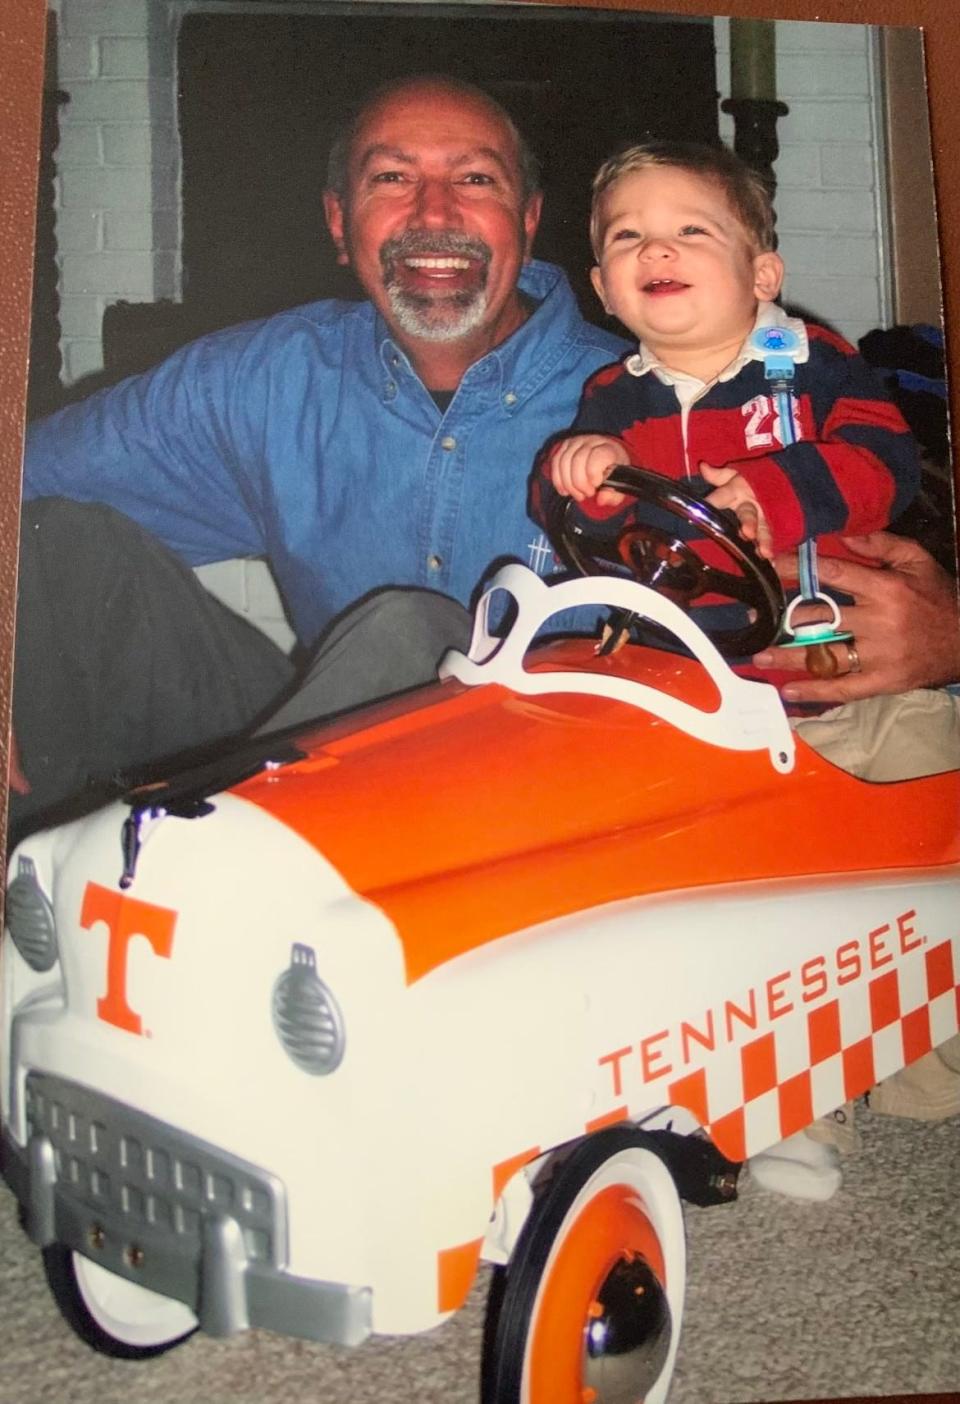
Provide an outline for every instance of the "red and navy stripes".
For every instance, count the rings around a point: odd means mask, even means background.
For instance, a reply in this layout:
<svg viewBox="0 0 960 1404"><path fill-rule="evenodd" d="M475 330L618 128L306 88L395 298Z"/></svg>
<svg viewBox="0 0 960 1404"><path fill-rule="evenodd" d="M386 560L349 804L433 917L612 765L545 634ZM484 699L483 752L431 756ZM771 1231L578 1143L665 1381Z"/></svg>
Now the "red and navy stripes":
<svg viewBox="0 0 960 1404"><path fill-rule="evenodd" d="M791 548L807 537L866 533L884 527L908 506L920 486L917 448L903 418L888 397L878 376L845 341L823 328L808 323L810 360L797 366L793 392L799 442L783 447L774 401L761 362L749 361L732 380L715 383L689 410L685 451L680 408L675 390L651 372L636 378L622 365L604 368L588 381L572 433L605 433L621 438L631 463L679 480L688 476L706 488L698 474L699 463L732 467L748 479L770 525L776 550ZM556 495L542 465L533 492L534 510L543 521ZM586 517L610 516L587 503L582 509Z"/></svg>

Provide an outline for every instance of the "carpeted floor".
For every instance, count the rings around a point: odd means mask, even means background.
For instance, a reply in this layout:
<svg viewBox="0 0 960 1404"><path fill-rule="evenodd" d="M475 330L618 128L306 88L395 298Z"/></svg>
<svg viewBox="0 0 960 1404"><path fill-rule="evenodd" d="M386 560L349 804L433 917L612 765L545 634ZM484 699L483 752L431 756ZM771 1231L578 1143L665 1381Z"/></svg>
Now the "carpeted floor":
<svg viewBox="0 0 960 1404"><path fill-rule="evenodd" d="M688 1212L689 1292L671 1404L728 1404L845 1395L960 1391L960 1211L957 1194L960 1118L930 1126L874 1116L858 1107L863 1147L845 1160L845 1185L827 1205L804 1205L768 1196L744 1179L737 1204ZM330 1404L476 1404L485 1279L478 1282L464 1311L435 1332L417 1339L375 1340L356 1350L314 1346L257 1331L224 1341L197 1337L158 1361L133 1364L98 1357L71 1335L47 1294L38 1255L19 1230L12 1196L3 1188L0 1195L0 1403L143 1404L264 1404L292 1400Z"/></svg>

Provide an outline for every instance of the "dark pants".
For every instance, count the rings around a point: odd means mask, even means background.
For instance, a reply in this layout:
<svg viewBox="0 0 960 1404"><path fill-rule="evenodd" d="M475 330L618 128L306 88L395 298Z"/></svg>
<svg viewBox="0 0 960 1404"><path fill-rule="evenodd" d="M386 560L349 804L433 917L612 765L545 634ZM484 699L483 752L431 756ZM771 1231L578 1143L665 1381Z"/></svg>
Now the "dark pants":
<svg viewBox="0 0 960 1404"><path fill-rule="evenodd" d="M189 568L131 520L103 506L44 499L24 504L14 674L14 733L30 793L10 796L13 833L89 808L137 775L179 753L259 730L264 732L340 712L429 681L447 647L466 647L470 618L456 602L424 590L379 591L340 617L319 641L301 674L273 643L205 591Z"/></svg>

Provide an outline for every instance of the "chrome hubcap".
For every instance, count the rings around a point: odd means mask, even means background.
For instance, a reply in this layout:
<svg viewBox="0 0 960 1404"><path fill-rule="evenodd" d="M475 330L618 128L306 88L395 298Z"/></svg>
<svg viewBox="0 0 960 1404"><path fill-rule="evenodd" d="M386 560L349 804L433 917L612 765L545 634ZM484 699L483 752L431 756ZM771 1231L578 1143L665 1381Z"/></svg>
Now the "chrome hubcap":
<svg viewBox="0 0 960 1404"><path fill-rule="evenodd" d="M669 1353L672 1325L669 1303L663 1288L646 1259L637 1253L625 1252L610 1271L590 1307L584 1330L583 1397L599 1404L640 1404L661 1374Z"/></svg>

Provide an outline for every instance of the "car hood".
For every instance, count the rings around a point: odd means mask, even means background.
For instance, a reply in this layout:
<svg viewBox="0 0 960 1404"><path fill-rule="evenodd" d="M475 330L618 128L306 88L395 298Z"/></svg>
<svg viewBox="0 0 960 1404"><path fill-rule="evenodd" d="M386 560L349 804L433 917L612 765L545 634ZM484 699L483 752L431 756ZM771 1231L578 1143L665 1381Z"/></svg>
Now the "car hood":
<svg viewBox="0 0 960 1404"><path fill-rule="evenodd" d="M449 681L295 737L299 758L246 779L232 791L293 829L335 865L354 891L386 910L404 942L409 979L488 940L552 919L641 894L802 875L937 865L960 860L960 774L889 785L866 784L836 769L799 741L793 773L777 774L765 752L731 751L697 741L640 709L606 698L559 693L530 699L493 684L469 689ZM694 660L637 647L602 662L708 710L716 704L714 684ZM573 640L538 651L536 667L564 670L598 666L591 644Z"/></svg>

